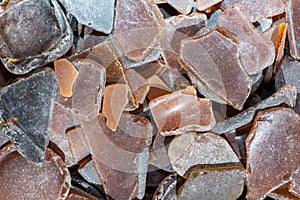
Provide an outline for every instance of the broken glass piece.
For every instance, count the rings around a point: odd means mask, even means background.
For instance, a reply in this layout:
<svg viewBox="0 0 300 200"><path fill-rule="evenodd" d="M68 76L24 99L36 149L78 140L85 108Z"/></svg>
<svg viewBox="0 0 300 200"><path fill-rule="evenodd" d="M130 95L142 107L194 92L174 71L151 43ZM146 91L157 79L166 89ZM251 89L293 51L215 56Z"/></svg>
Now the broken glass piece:
<svg viewBox="0 0 300 200"><path fill-rule="evenodd" d="M299 200L299 197L295 196L291 193L288 190L288 184L290 183L287 183L275 190L269 194L268 195L268 196L277 200Z"/></svg>
<svg viewBox="0 0 300 200"><path fill-rule="evenodd" d="M178 174L174 173L165 178L157 188L153 197L153 200L177 200L176 189L177 179L177 175Z"/></svg>
<svg viewBox="0 0 300 200"><path fill-rule="evenodd" d="M0 57L6 68L11 72L15 74L24 74L36 68L44 65L60 57L66 53L72 45L73 39L73 34L64 14L56 0L43 0L36 2L29 0L17 0L15 3L9 3L6 7L1 7L0 14L0 22L1 26L0 33ZM17 15L16 13L21 13Z"/></svg>
<svg viewBox="0 0 300 200"><path fill-rule="evenodd" d="M282 0L266 0L262 1L258 0L250 0L252 1L246 0L224 0L222 3L222 7L228 8L227 7L229 6L237 3L241 3L247 10L250 14L250 18L251 22L253 22L269 17L275 16L285 12L285 2Z"/></svg>
<svg viewBox="0 0 300 200"><path fill-rule="evenodd" d="M101 115L98 116L98 120L94 119L90 121L82 121L83 128L85 129L85 133L92 155L92 159L105 191L107 195L114 199L128 199L136 197L140 199L143 198L145 189L146 181L148 153L148 147L151 143L152 133L152 127L149 121L145 118L128 114L123 114L120 120L117 130L113 133L105 124L105 118Z"/></svg>
<svg viewBox="0 0 300 200"><path fill-rule="evenodd" d="M296 113L290 108L273 108L268 110L259 112L256 117L251 131L246 140L247 160L247 165L246 169L247 173L248 198L255 199L265 198L270 192L282 185L290 181L294 172L296 171L299 166L300 158L300 145L299 147L300 139L299 129L300 123L300 115Z"/></svg>
<svg viewBox="0 0 300 200"><path fill-rule="evenodd" d="M285 104L291 107L294 107L296 103L297 91L297 90L294 85L289 84L285 84L287 85L282 86L278 91L271 96L252 107L251 107L237 115L233 117L227 119L221 122L216 123L216 124L211 131L218 134L222 134L231 131L248 124L252 121L255 114L258 110L260 110L280 105L281 104Z"/></svg>
<svg viewBox="0 0 300 200"><path fill-rule="evenodd" d="M187 180L182 187L179 192L178 199L181 200L189 199L194 200L201 198L201 199L210 200L222 199L235 200L242 194L244 188L244 184L245 170L243 169L231 169L229 168L224 170L205 170L193 171Z"/></svg>
<svg viewBox="0 0 300 200"><path fill-rule="evenodd" d="M215 119L213 114L211 100L198 98L197 99L195 87L190 86L186 88L186 89L174 92L157 98L153 100L149 103L149 107L151 111L153 117L158 129L162 135L166 136L171 135L176 135L191 131L207 131L211 129L215 124Z"/></svg>
<svg viewBox="0 0 300 200"><path fill-rule="evenodd" d="M56 73L58 77L59 84L60 94L65 97L70 97L72 96L72 92L73 84L75 80L78 75L78 72L71 62L66 59L60 59L54 61L54 68Z"/></svg>
<svg viewBox="0 0 300 200"><path fill-rule="evenodd" d="M189 14L191 11L193 7L194 1L195 0L183 0L185 1L179 0L165 0L165 2L172 6L174 8L179 12L183 14Z"/></svg>
<svg viewBox="0 0 300 200"><path fill-rule="evenodd" d="M171 89L163 82L159 76L155 75L152 76L147 79L147 81L150 87L153 87L158 88L164 90L168 92L171 92Z"/></svg>
<svg viewBox="0 0 300 200"><path fill-rule="evenodd" d="M286 3L286 17L288 25L288 36L290 47L290 55L296 59L300 59L300 32L299 27L300 9L300 5L298 1L296 0L287 0Z"/></svg>
<svg viewBox="0 0 300 200"><path fill-rule="evenodd" d="M101 108L101 103L106 79L105 76L105 70L102 66L95 62L91 60L86 59L82 60L72 61L73 65L77 68L79 73L75 81L73 86L72 109L74 111L81 117L88 119L91 118L95 118Z"/></svg>
<svg viewBox="0 0 300 200"><path fill-rule="evenodd" d="M170 17L165 20L166 28L160 40L160 44L162 49L162 55L164 58L167 65L172 68L180 69L181 67L178 61L180 42L184 39L190 37L195 36L197 32L206 26L207 18L205 14L196 13L189 15L182 15L174 16Z"/></svg>
<svg viewBox="0 0 300 200"><path fill-rule="evenodd" d="M272 26L273 20L272 18L264 18L266 19L262 19L258 21L259 25L255 28L257 29L261 32L265 32L266 31Z"/></svg>
<svg viewBox="0 0 300 200"><path fill-rule="evenodd" d="M0 163L0 174L1 178L0 187L0 199L26 199L30 200L43 199L65 199L69 191L71 183L71 178L69 172L61 158L48 148L46 149L45 158L40 166L31 162L19 154L15 148L11 146L8 146L1 150L0 155L1 160Z"/></svg>
<svg viewBox="0 0 300 200"><path fill-rule="evenodd" d="M121 1L117 1L116 10L115 27L115 31L113 37L117 44L123 52L123 55L132 60L136 61L140 61L146 58L156 44L164 25L163 17L158 7L150 2L141 0L123 0Z"/></svg>
<svg viewBox="0 0 300 200"><path fill-rule="evenodd" d="M175 69L168 67L160 76L160 77L167 86L173 91L175 91L183 89L190 85L190 83L186 77L184 76L182 72L177 69Z"/></svg>
<svg viewBox="0 0 300 200"><path fill-rule="evenodd" d="M289 192L290 192L296 196L300 198L300 173L299 168L298 170L293 176L291 182L289 186Z"/></svg>
<svg viewBox="0 0 300 200"><path fill-rule="evenodd" d="M87 1L83 0L72 1L64 0L59 0L64 7L65 7L66 11L72 14L78 21L80 23L90 27L98 31L108 34L112 31L113 27L114 15L114 8L115 0L91 0Z"/></svg>
<svg viewBox="0 0 300 200"><path fill-rule="evenodd" d="M227 7L225 11L220 15L217 22L218 26L224 28L228 31L236 36L239 42L238 47L240 55L240 59L243 67L249 75L253 75L261 72L265 68L272 64L275 58L275 52L273 43L265 37L263 33L256 29L251 22L249 16L245 7L241 4L235 4L235 5Z"/></svg>
<svg viewBox="0 0 300 200"><path fill-rule="evenodd" d="M241 165L239 159L225 139L212 133L199 134L191 132L179 136L173 139L169 147L168 152L169 157L172 165L175 171L181 176L185 176L187 172L191 167L198 166L213 165L231 163L237 166Z"/></svg>
<svg viewBox="0 0 300 200"><path fill-rule="evenodd" d="M107 127L111 129L112 131L116 131L122 113L124 109L128 102L128 86L124 84L112 84L114 85L109 85L105 87L104 92L103 103L102 112L104 116L105 116L107 120L106 123Z"/></svg>
<svg viewBox="0 0 300 200"><path fill-rule="evenodd" d="M45 69L26 78L20 79L16 82L1 89L0 95L1 99L0 101L1 115L1 132L5 134L12 142L21 154L33 161L38 163L42 162L45 153L45 149L48 144L48 138L46 134L51 125L52 116L54 105L54 101L58 87L58 81L55 73L49 69Z"/></svg>
<svg viewBox="0 0 300 200"><path fill-rule="evenodd" d="M236 109L241 110L245 101L250 93L251 87L251 80L244 70L239 60L237 44L217 31L213 31L208 34L203 36L184 40L182 41L180 54L182 67L188 71L191 77L194 77L197 82L205 87L209 92L220 98Z"/></svg>
<svg viewBox="0 0 300 200"><path fill-rule="evenodd" d="M83 178L90 183L97 185L101 185L102 184L95 169L94 164L92 160L88 161L88 162L81 165L80 166L78 170L78 171Z"/></svg>
<svg viewBox="0 0 300 200"><path fill-rule="evenodd" d="M222 1L223 0L196 0L197 4L196 2L196 6L197 10L202 11L206 11L204 10L208 9L214 5Z"/></svg>

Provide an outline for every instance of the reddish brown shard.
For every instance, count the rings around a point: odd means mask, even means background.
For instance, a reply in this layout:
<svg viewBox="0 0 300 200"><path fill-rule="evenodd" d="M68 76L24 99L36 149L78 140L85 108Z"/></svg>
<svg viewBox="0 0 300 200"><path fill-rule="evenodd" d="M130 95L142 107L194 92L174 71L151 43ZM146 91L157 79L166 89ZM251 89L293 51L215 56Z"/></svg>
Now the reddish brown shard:
<svg viewBox="0 0 300 200"><path fill-rule="evenodd" d="M247 160L247 175L248 197L251 199L261 199L267 196L271 192L282 185L290 181L294 172L296 171L299 166L300 158L300 146L298 145L300 142L300 132L299 128L300 124L300 115L296 113L290 108L275 108L265 111L259 112L255 119L254 124L250 133L246 140Z"/></svg>
<svg viewBox="0 0 300 200"><path fill-rule="evenodd" d="M76 163L77 163L84 158L89 155L90 152L84 135L84 131L82 128L78 127L79 128L73 129L67 132L67 136L68 140L69 148L71 150L72 154L73 157Z"/></svg>
<svg viewBox="0 0 300 200"><path fill-rule="evenodd" d="M54 68L56 73L58 77L59 83L60 94L65 97L70 97L72 96L72 92L73 84L78 74L78 72L71 62L66 59L60 59L54 61Z"/></svg>
<svg viewBox="0 0 300 200"><path fill-rule="evenodd" d="M288 188L289 183L287 183L275 190L269 194L268 195L268 196L277 200L299 200L299 197L296 196L289 192L289 188Z"/></svg>
<svg viewBox="0 0 300 200"><path fill-rule="evenodd" d="M179 12L183 14L189 14L191 11L193 7L194 0L183 0L185 1L181 0L166 0L164 1L173 7Z"/></svg>
<svg viewBox="0 0 300 200"><path fill-rule="evenodd" d="M149 107L151 111L153 117L158 129L162 135L176 135L191 131L206 131L211 129L215 124L215 119L212 110L212 105L210 99L205 99L197 98L195 88L189 85L186 89L171 93L157 98L153 100L149 103Z"/></svg>
<svg viewBox="0 0 300 200"><path fill-rule="evenodd" d="M257 0L225 0L222 2L222 6L226 8L231 5L238 3L240 3L244 5L247 10L250 14L250 18L251 22L253 22L269 17L275 16L285 12L285 0L263 0L265 1Z"/></svg>
<svg viewBox="0 0 300 200"><path fill-rule="evenodd" d="M0 199L24 199L28 200L45 199L64 199L66 198L70 188L71 180L69 172L61 158L50 149L46 149L45 159L41 165L31 162L18 153L16 149L10 145L1 150L0 155L0 174L1 178L0 187Z"/></svg>
<svg viewBox="0 0 300 200"><path fill-rule="evenodd" d="M241 110L251 90L251 79L249 78L239 60L237 44L217 31L212 31L206 35L184 40L181 44L181 53L182 67L186 69L190 73L190 77L194 79L194 83L202 85L211 94L210 96L218 96L222 101L227 103L237 109ZM213 98L212 100L218 101L218 99ZM203 94L204 96L209 96L207 95Z"/></svg>
<svg viewBox="0 0 300 200"><path fill-rule="evenodd" d="M300 59L300 31L299 27L300 19L300 4L298 0L287 0L286 4L286 16L288 24L288 35L290 47L290 50L291 56L295 58L296 59Z"/></svg>
<svg viewBox="0 0 300 200"><path fill-rule="evenodd" d="M158 40L160 34L164 26L163 17L158 7L152 3L148 1L138 0L123 0L121 1L117 1L116 9L115 26L113 37L119 47L122 51L123 55L132 60L136 61L140 61L146 58L147 56L155 46Z"/></svg>
<svg viewBox="0 0 300 200"><path fill-rule="evenodd" d="M208 9L214 5L222 1L223 0L195 0L197 1L196 8L197 6L197 10L202 11L206 11L204 10Z"/></svg>
<svg viewBox="0 0 300 200"><path fill-rule="evenodd" d="M289 186L289 191L293 194L299 198L300 198L300 172L298 169L298 173L297 171L292 178L291 182Z"/></svg>
<svg viewBox="0 0 300 200"><path fill-rule="evenodd" d="M116 130L122 113L124 109L128 102L128 86L124 84L114 84L105 87L104 94L102 112L105 117L106 117L107 121L106 123L108 128L109 128L113 131L115 131Z"/></svg>
<svg viewBox="0 0 300 200"><path fill-rule="evenodd" d="M175 138L170 144L168 154L172 165L174 169L180 176L184 176L188 170L192 167L197 166L202 166L222 164L231 163L231 164L235 163L236 166L239 166L239 159L225 139L212 133L199 134L195 133L186 133Z"/></svg>
<svg viewBox="0 0 300 200"><path fill-rule="evenodd" d="M239 41L238 50L239 48L241 62L244 68L249 75L259 74L262 70L272 64L275 58L275 51L273 43L269 40L259 31L253 26L250 20L250 17L245 8L242 4L237 4L228 7L219 17L217 22L218 26L224 28L235 35Z"/></svg>
<svg viewBox="0 0 300 200"><path fill-rule="evenodd" d="M70 191L68 195L67 200L96 200L99 199L95 197L88 193L83 191L83 190L73 187L70 190Z"/></svg>

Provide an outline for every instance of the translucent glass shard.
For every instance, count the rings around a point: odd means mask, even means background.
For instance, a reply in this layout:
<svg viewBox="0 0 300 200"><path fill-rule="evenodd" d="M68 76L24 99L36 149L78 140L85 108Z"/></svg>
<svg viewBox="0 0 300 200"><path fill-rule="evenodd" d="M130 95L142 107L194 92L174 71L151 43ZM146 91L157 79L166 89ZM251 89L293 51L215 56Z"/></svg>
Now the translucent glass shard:
<svg viewBox="0 0 300 200"><path fill-rule="evenodd" d="M157 188L157 189L153 197L153 200L177 200L176 188L177 180L177 175L178 174L174 173L165 178Z"/></svg>
<svg viewBox="0 0 300 200"><path fill-rule="evenodd" d="M123 55L132 60L136 61L140 61L146 58L156 44L158 40L160 34L163 28L163 17L159 10L157 6L148 1L138 0L123 0L121 1L117 1L116 10L115 27L115 31L113 37L116 42L122 51Z"/></svg>
<svg viewBox="0 0 300 200"><path fill-rule="evenodd" d="M90 27L98 31L108 34L112 31L113 27L114 17L114 8L115 0L88 0L90 1L80 0L71 1L65 0L59 0L68 12L72 14L78 21L80 23Z"/></svg>
<svg viewBox="0 0 300 200"><path fill-rule="evenodd" d="M66 135L68 140L68 146L71 152L75 162L77 163L83 159L87 156L88 156L90 152L88 147L87 142L84 135L84 131L83 128L78 127L78 128L68 131Z"/></svg>
<svg viewBox="0 0 300 200"><path fill-rule="evenodd" d="M164 1L173 7L179 12L183 14L189 14L191 11L192 10L194 1L192 0L166 0Z"/></svg>
<svg viewBox="0 0 300 200"><path fill-rule="evenodd" d="M159 97L153 100L148 104L157 127L161 134L165 135L176 135L191 131L205 131L209 130L213 127L215 123L215 119L212 111L212 107L210 99L205 99L197 98L195 88L190 86L185 89L169 94Z"/></svg>
<svg viewBox="0 0 300 200"><path fill-rule="evenodd" d="M217 31L212 31L206 35L184 40L181 44L180 56L182 67L188 71L197 83L202 85L211 93L235 108L241 110L251 90L251 79L249 78L239 60L237 44Z"/></svg>
<svg viewBox="0 0 300 200"><path fill-rule="evenodd" d="M85 180L93 184L100 185L101 185L101 182L95 169L94 164L92 160L91 160L84 164L79 167L78 171Z"/></svg>
<svg viewBox="0 0 300 200"><path fill-rule="evenodd" d="M175 138L170 144L168 154L172 165L174 169L180 176L184 176L189 169L194 166L200 166L221 164L232 163L239 165L239 159L225 139L212 133L199 134L195 133L186 133Z"/></svg>
<svg viewBox="0 0 300 200"><path fill-rule="evenodd" d="M212 6L222 1L223 0L196 0L197 4L196 3L197 10L201 11L205 11L205 10L210 8Z"/></svg>
<svg viewBox="0 0 300 200"><path fill-rule="evenodd" d="M289 192L290 192L299 198L300 198L300 173L299 168L298 170L293 176L291 182L289 186Z"/></svg>
<svg viewBox="0 0 300 200"><path fill-rule="evenodd" d="M246 140L247 160L247 176L248 198L254 199L258 199L266 197L266 195L280 186L290 181L294 172L296 171L299 166L300 158L300 135L299 129L300 123L300 115L295 113L291 108L274 108L268 110L259 112L255 119L254 124L250 133Z"/></svg>
<svg viewBox="0 0 300 200"><path fill-rule="evenodd" d="M244 6L240 4L235 4L235 5L227 7L225 11L220 15L217 22L218 26L224 28L235 35L239 41L238 47L240 54L240 58L242 65L246 71L249 75L253 75L261 72L265 68L272 64L275 58L275 51L273 43L269 40L259 31L252 25L249 15L246 10Z"/></svg>

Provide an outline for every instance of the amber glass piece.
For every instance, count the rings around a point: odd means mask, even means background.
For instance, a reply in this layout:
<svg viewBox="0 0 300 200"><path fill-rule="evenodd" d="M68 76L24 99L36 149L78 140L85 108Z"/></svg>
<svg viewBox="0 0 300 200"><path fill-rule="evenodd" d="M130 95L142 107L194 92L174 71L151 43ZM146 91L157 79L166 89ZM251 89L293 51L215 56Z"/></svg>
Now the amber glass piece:
<svg viewBox="0 0 300 200"><path fill-rule="evenodd" d="M194 82L201 84L207 91L215 96L217 96L225 102L237 109L241 110L251 90L251 79L249 78L239 60L237 44L217 31L213 31L201 37L196 37L182 41L180 54L182 62L182 67L186 69L194 79Z"/></svg>
<svg viewBox="0 0 300 200"><path fill-rule="evenodd" d="M50 149L46 149L45 159L41 165L31 162L19 154L16 149L10 146L8 146L0 151L0 174L1 178L0 187L0 199L26 199L30 200L43 199L52 200L61 199L65 199L70 189L71 180L69 172L61 158Z"/></svg>
<svg viewBox="0 0 300 200"><path fill-rule="evenodd" d="M238 47L240 54L240 59L243 66L246 71L249 75L253 75L261 72L265 68L272 64L275 58L275 52L273 43L269 40L259 31L253 26L250 20L250 17L245 8L242 4L236 4L226 8L226 9L218 18L217 22L218 26L224 28L235 35L239 41Z"/></svg>
<svg viewBox="0 0 300 200"><path fill-rule="evenodd" d="M300 115L296 113L290 108L275 108L259 112L255 119L254 124L250 133L246 140L247 160L247 175L248 197L251 199L258 199L266 197L266 195L275 189L291 180L293 174L299 166L300 158L300 135L299 129L300 123Z"/></svg>
<svg viewBox="0 0 300 200"><path fill-rule="evenodd" d="M73 84L78 74L78 72L71 62L66 59L60 59L54 61L54 68L56 73L58 77L59 84L60 94L65 97L70 97L72 96L72 92Z"/></svg>
<svg viewBox="0 0 300 200"><path fill-rule="evenodd" d="M168 150L168 154L172 165L174 169L180 176L184 176L189 169L194 166L214 165L218 164L235 163L238 167L239 163L239 159L225 139L212 133L199 134L190 132L179 136L172 140Z"/></svg>
<svg viewBox="0 0 300 200"><path fill-rule="evenodd" d="M75 187L72 187L70 190L70 191L67 198L65 199L70 200L96 200L99 199L94 196L86 192L85 192L82 190Z"/></svg>
<svg viewBox="0 0 300 200"><path fill-rule="evenodd" d="M300 198L300 173L299 171L295 173L292 178L291 182L289 186L289 191L293 194L299 198Z"/></svg>
<svg viewBox="0 0 300 200"><path fill-rule="evenodd" d="M171 90L161 79L159 76L155 75L152 76L147 79L147 81L150 87L158 88L164 90L168 92L172 91Z"/></svg>
<svg viewBox="0 0 300 200"><path fill-rule="evenodd" d="M140 61L146 58L156 44L158 40L160 34L163 28L163 17L158 7L154 4L148 1L138 0L123 0L121 1L117 1L116 7L116 11L114 31L113 37L119 47L122 51L123 55L132 60L136 61Z"/></svg>
<svg viewBox="0 0 300 200"><path fill-rule="evenodd" d="M212 6L222 1L223 0L196 0L197 4L196 3L197 10L201 11L205 11L205 10L210 8Z"/></svg>
<svg viewBox="0 0 300 200"><path fill-rule="evenodd" d="M89 155L90 152L84 135L84 131L82 128L78 127L79 128L73 129L67 132L68 145L73 157L75 162L77 163L84 158Z"/></svg>
<svg viewBox="0 0 300 200"><path fill-rule="evenodd" d="M268 196L277 200L299 200L299 197L296 196L289 192L289 183L287 183L281 186L280 187L269 194L268 195Z"/></svg>
<svg viewBox="0 0 300 200"><path fill-rule="evenodd" d="M285 12L285 0L263 0L265 1L257 0L225 0L222 2L222 6L226 8L231 5L238 3L240 3L244 5L247 10L250 14L250 18L251 22L254 22L264 18L275 16Z"/></svg>
<svg viewBox="0 0 300 200"><path fill-rule="evenodd" d="M300 59L300 32L299 28L300 18L300 5L298 0L287 0L286 5L286 15L288 26L288 35L290 47L290 50L291 56L295 58L296 59Z"/></svg>
<svg viewBox="0 0 300 200"><path fill-rule="evenodd" d="M107 86L106 86L104 90L103 104L102 111L103 115L106 117L107 121L106 123L109 128L114 131L116 130L122 113L124 109L128 102L128 96L127 98L128 92L128 86L124 84L115 84Z"/></svg>
<svg viewBox="0 0 300 200"><path fill-rule="evenodd" d="M182 134L189 131L206 131L211 129L215 124L215 119L212 111L212 107L210 99L205 99L197 98L195 88L189 85L186 89L171 93L157 98L153 100L149 103L149 107L151 111L153 117L158 129L163 136L170 135L175 135Z"/></svg>
<svg viewBox="0 0 300 200"><path fill-rule="evenodd" d="M194 1L192 0L183 0L185 1L179 0L165 0L166 4L167 3L173 7L179 12L183 14L189 14L191 11L192 10Z"/></svg>
<svg viewBox="0 0 300 200"><path fill-rule="evenodd" d="M219 199L236 200L242 193L244 188L244 184L245 170L236 168L238 169L212 170L203 170L195 171L191 173L188 179L180 189L178 197L179 200L184 200L189 199L194 200L198 199L213 200Z"/></svg>

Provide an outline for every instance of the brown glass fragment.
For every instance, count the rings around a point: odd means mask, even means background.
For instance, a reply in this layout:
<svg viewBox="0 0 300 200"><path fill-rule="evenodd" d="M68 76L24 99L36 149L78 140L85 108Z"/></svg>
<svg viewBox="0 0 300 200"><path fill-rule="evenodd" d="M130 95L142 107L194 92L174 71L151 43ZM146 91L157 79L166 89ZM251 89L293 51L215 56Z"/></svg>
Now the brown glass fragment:
<svg viewBox="0 0 300 200"><path fill-rule="evenodd" d="M19 154L15 148L11 146L8 146L0 151L0 174L1 178L0 187L0 199L25 199L31 200L42 199L49 200L64 199L66 198L70 188L71 180L69 172L61 158L50 149L46 149L45 159L41 165L31 162Z"/></svg>
<svg viewBox="0 0 300 200"><path fill-rule="evenodd" d="M71 62L66 59L60 59L54 61L54 68L56 73L58 77L59 84L60 94L65 97L70 97L72 96L72 92L73 84L78 74L78 72Z"/></svg>
<svg viewBox="0 0 300 200"><path fill-rule="evenodd" d="M197 4L196 3L197 10L201 11L205 11L205 10L210 8L212 6L222 1L223 0L196 0Z"/></svg>
<svg viewBox="0 0 300 200"><path fill-rule="evenodd" d="M285 12L285 5L283 0L263 0L265 1L257 0L225 0L222 2L222 6L226 8L231 5L238 3L240 3L244 5L247 10L250 14L250 18L251 22L254 22L264 18L270 17L278 15Z"/></svg>
<svg viewBox="0 0 300 200"><path fill-rule="evenodd" d="M287 0L286 5L286 17L288 25L288 37L290 46L290 50L291 56L295 58L296 59L300 59L300 32L299 28L300 18L300 5L298 0Z"/></svg>
<svg viewBox="0 0 300 200"><path fill-rule="evenodd" d="M136 61L140 61L146 58L156 44L158 40L160 33L164 26L163 17L159 10L157 6L148 1L138 0L124 0L120 1L117 1L116 7L116 11L114 31L113 37L119 47L122 51L123 55L132 60Z"/></svg>
<svg viewBox="0 0 300 200"><path fill-rule="evenodd" d="M272 191L291 180L293 174L299 166L300 158L300 135L299 129L300 123L300 115L295 113L291 108L273 108L266 111L259 112L255 119L254 124L250 133L246 140L247 160L247 164L246 168L247 174L248 198L253 199L260 199L265 197Z"/></svg>
<svg viewBox="0 0 300 200"><path fill-rule="evenodd" d="M289 186L289 192L290 192L299 198L300 198L300 173L299 169L300 171L300 167L298 170L293 176Z"/></svg>
<svg viewBox="0 0 300 200"><path fill-rule="evenodd" d="M149 107L151 111L153 117L158 129L162 135L176 135L181 134L185 132L192 131L206 131L211 129L215 124L215 119L212 111L212 107L210 99L205 99L197 98L195 88L189 85L186 89L171 93L157 98L153 100L149 103Z"/></svg>
<svg viewBox="0 0 300 200"><path fill-rule="evenodd" d="M68 144L74 159L76 163L77 163L84 158L89 155L90 152L84 135L84 131L82 128L78 127L67 132Z"/></svg>
<svg viewBox="0 0 300 200"><path fill-rule="evenodd" d="M173 7L179 12L183 14L189 14L191 11L192 10L194 1L192 0L166 0L164 1Z"/></svg>
<svg viewBox="0 0 300 200"><path fill-rule="evenodd" d="M225 11L219 16L217 22L218 26L224 28L235 35L239 41L238 47L240 54L240 59L243 66L246 71L249 75L253 75L261 72L265 68L272 64L275 58L275 52L273 43L269 40L259 31L252 25L249 15L245 8L242 4L235 4L235 5L227 7Z"/></svg>
<svg viewBox="0 0 300 200"><path fill-rule="evenodd" d="M67 200L97 200L97 198L88 193L83 191L83 190L73 187L70 190L69 194L68 195Z"/></svg>
<svg viewBox="0 0 300 200"><path fill-rule="evenodd" d="M217 31L212 31L206 35L199 37L188 39L182 41L180 54L182 67L190 73L190 77L194 79L193 83L200 84L210 93L214 96L218 96L222 101L227 103L237 109L241 110L251 90L251 80L243 68L238 58L238 51L237 44Z"/></svg>
<svg viewBox="0 0 300 200"><path fill-rule="evenodd" d="M101 185L101 182L95 169L94 164L92 160L89 161L83 164L81 164L78 170L78 171L84 179L90 183L97 185Z"/></svg>
<svg viewBox="0 0 300 200"><path fill-rule="evenodd" d="M181 176L186 176L186 172L192 167L197 166L202 166L232 163L232 165L239 166L239 159L225 139L212 133L199 134L190 132L179 136L172 140L168 150L168 154L172 165L175 171Z"/></svg>

